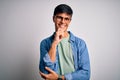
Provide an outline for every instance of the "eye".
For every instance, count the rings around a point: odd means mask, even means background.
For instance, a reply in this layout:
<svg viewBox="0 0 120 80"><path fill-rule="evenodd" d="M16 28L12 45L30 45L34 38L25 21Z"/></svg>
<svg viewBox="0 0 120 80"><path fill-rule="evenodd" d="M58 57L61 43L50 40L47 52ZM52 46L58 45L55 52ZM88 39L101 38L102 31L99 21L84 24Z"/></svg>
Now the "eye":
<svg viewBox="0 0 120 80"><path fill-rule="evenodd" d="M71 20L68 18L67 18L63 18L67 21Z"/></svg>
<svg viewBox="0 0 120 80"><path fill-rule="evenodd" d="M56 16L57 19L61 19L62 21L63 17L59 16Z"/></svg>
<svg viewBox="0 0 120 80"><path fill-rule="evenodd" d="M56 15L56 19L60 21L61 20L65 20L66 22L71 20L71 19L67 17L57 16Z"/></svg>

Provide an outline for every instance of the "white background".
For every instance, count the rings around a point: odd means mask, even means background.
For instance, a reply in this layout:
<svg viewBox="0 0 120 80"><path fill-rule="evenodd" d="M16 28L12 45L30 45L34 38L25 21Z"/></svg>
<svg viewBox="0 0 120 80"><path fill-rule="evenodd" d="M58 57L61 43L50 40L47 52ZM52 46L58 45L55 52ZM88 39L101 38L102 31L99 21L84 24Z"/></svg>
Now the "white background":
<svg viewBox="0 0 120 80"><path fill-rule="evenodd" d="M40 41L45 38L52 34L54 31L54 24L52 20L52 17L54 9L57 5L63 3L67 4L71 6L73 10L73 17L69 29L71 31L77 36L85 40L86 43L89 51L90 60L91 64L91 80L120 80L120 63L119 59L120 55L120 1L118 0L64 0L36 0L38 1L32 0L0 0L0 80L41 80L41 79L39 75L39 57L40 59L39 47Z"/></svg>

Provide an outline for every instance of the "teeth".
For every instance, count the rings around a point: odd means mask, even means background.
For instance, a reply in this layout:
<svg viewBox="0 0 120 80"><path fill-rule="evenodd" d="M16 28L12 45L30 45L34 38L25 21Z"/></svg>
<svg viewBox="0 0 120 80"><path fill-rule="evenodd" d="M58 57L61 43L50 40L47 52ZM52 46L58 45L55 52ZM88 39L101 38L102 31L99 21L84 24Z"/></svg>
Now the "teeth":
<svg viewBox="0 0 120 80"><path fill-rule="evenodd" d="M60 25L60 27L65 27L65 25Z"/></svg>

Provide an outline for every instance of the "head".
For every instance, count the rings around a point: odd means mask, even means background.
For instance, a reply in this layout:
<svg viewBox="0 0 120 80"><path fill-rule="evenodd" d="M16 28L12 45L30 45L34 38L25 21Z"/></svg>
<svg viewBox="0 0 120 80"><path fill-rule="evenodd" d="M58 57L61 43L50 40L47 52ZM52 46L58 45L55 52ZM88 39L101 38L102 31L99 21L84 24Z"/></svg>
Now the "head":
<svg viewBox="0 0 120 80"><path fill-rule="evenodd" d="M69 6L65 4L61 4L57 6L54 11L53 17L53 21L55 24L55 31L56 31L60 28L65 32L66 32L71 21L72 16L73 12L70 6Z"/></svg>

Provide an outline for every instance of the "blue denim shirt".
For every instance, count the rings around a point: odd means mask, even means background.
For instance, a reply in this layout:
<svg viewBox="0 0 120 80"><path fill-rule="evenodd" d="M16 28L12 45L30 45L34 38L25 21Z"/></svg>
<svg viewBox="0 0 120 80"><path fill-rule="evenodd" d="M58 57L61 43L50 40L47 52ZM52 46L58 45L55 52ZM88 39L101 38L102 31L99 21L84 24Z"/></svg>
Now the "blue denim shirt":
<svg viewBox="0 0 120 80"><path fill-rule="evenodd" d="M70 37L70 43L72 48L73 54L74 63L75 71L71 73L66 74L64 75L66 80L89 80L90 78L90 65L89 56L86 44L85 43L83 40L75 36L69 31ZM40 62L39 67L40 71L46 74L48 74L48 70L47 72L45 68L46 66L50 68L57 73L58 73L58 64L59 56L58 49L57 47L56 54L56 58L55 62L53 62L51 61L49 56L48 53L49 50L54 39L54 33L53 35L41 41L40 46Z"/></svg>

